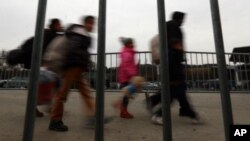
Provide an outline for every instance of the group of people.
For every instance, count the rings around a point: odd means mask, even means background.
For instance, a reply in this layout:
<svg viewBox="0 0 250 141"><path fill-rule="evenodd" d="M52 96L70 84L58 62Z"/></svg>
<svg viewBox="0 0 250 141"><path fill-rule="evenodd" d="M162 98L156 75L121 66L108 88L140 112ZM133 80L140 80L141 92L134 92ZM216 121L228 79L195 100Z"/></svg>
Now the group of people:
<svg viewBox="0 0 250 141"><path fill-rule="evenodd" d="M166 38L168 48L169 70L170 94L171 99L171 103L176 99L179 103L180 107L179 112L179 116L191 118L192 123L197 124L203 123L203 122L198 114L190 103L186 94L186 88L184 68L183 62L185 61L184 52L185 51L184 47L183 34L181 28L183 22L185 17L185 13L176 11L172 14L172 19L166 23L167 35L167 40ZM119 67L119 72L118 76L121 87L125 87L125 90L127 90L127 93L133 93L140 90L140 85L135 87L136 89L130 86L131 84L131 80L138 75L137 66L135 62L135 52L134 48L133 39L129 38L123 38L122 42L124 45L120 54L121 63ZM152 119L151 119L153 123L162 125L163 123L162 117L161 96L161 92L159 89L159 92L151 96L150 97L150 107L149 109L152 114ZM157 34L151 41L150 47L152 52L152 60L155 65L159 65L160 63L159 42L159 38ZM129 101L129 96L125 94L120 105L120 117L128 119L133 118L133 114L129 113L127 109ZM139 81L143 82L144 80Z"/></svg>
<svg viewBox="0 0 250 141"><path fill-rule="evenodd" d="M51 108L51 116L49 126L49 130L58 131L68 131L68 127L63 122L64 103L67 101L69 90L72 84L76 84L86 107L86 111L87 119L86 126L95 127L95 99L91 94L89 83L84 78L82 74L87 71L90 63L90 54L88 50L91 45L91 38L90 34L93 30L95 23L95 18L92 16L87 16L82 19L82 24L73 24L64 30L59 19L52 19L48 29L45 30L42 57L42 67L51 72L52 75L56 76L54 85L47 87L40 85L38 95L51 92L53 93L53 100ZM183 54L184 50L183 35L180 27L183 22L185 14L181 12L174 12L172 20L166 23L167 29L167 36L169 55L170 90L171 98L171 102L176 98L180 104L180 116L186 116L197 122L200 120L198 115L189 102L185 92L186 88L185 84L183 68L184 55ZM134 45L134 39L124 37L119 39L123 46L120 55L120 64L118 70L118 74L119 82L121 85L123 96L113 104L114 108L118 109L121 118L130 119L134 117L133 113L128 112L129 99L133 98L136 92L140 91L145 80L143 77L139 76L138 70L138 66L136 62L136 53ZM160 92L150 98L151 102L152 122L158 124L162 124L161 94ZM157 36L152 41L152 47L158 46L159 51L159 41ZM157 66L160 62L159 57L158 58L153 55L153 61ZM30 68L31 56L30 60L25 64L26 68ZM104 122L107 123L112 119L104 117ZM43 116L43 115L37 108L37 116ZM53 91L47 91L44 89L50 89L54 87ZM152 49L152 54L158 54Z"/></svg>

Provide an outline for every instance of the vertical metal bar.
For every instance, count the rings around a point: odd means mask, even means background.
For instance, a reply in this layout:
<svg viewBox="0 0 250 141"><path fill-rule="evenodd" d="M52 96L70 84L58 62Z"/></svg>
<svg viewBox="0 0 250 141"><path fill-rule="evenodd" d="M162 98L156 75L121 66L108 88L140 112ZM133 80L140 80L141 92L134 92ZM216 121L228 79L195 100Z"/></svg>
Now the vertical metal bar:
<svg viewBox="0 0 250 141"><path fill-rule="evenodd" d="M118 72L118 60L117 62L118 58L118 54L116 54L116 62L115 71L115 75L116 79L115 77L116 81L116 84L118 84L118 74L117 76ZM118 87L118 89L119 89L119 88Z"/></svg>
<svg viewBox="0 0 250 141"><path fill-rule="evenodd" d="M160 41L160 60L161 58L160 66L161 84L161 97L162 101L163 121L163 140L166 141L171 141L172 139L172 129L171 120L170 101L170 95L169 76L169 65L168 60L169 62L168 55L167 39L166 30L167 32L165 21L165 4L164 0L157 0L158 18L159 37Z"/></svg>
<svg viewBox="0 0 250 141"><path fill-rule="evenodd" d="M248 86L248 90L247 88L248 91L250 86L249 83L249 73L250 69L249 71L250 66L248 64L247 67L247 72L248 76L247 77L247 81L246 81ZM247 58L247 62L249 62L250 58L249 54L247 54L248 60Z"/></svg>
<svg viewBox="0 0 250 141"><path fill-rule="evenodd" d="M229 60L230 60L230 58L229 54L226 54L228 62L229 72L229 80L230 84L229 85L231 90L233 90L234 86L234 81L232 80L234 80L232 76L232 68L231 64Z"/></svg>
<svg viewBox="0 0 250 141"><path fill-rule="evenodd" d="M205 81L205 69L203 59L203 53L201 53L201 63L202 69L201 67L202 71L202 88L204 88L204 85L203 85Z"/></svg>
<svg viewBox="0 0 250 141"><path fill-rule="evenodd" d="M138 52L139 56L139 75L141 75L141 54L142 53Z"/></svg>
<svg viewBox="0 0 250 141"><path fill-rule="evenodd" d="M247 91L249 89L248 82L247 81L248 79L247 79L248 78L248 73L247 73L248 67L247 68L248 64L246 63L246 56L248 56L246 54L243 55L244 56L244 61L245 63L244 64L245 77L244 78L245 78L244 81L246 83L244 84L244 89L246 88ZM246 85L246 86L245 86Z"/></svg>
<svg viewBox="0 0 250 141"><path fill-rule="evenodd" d="M32 141L33 139L33 134L35 118L36 97L37 94L38 84L39 71L42 49L43 40L43 36L44 30L43 31L45 19L46 9L47 0L39 0L38 7L36 23L35 37L34 39L32 57L31 70L29 80L28 94L28 98L26 108L25 122L23 136L23 141Z"/></svg>
<svg viewBox="0 0 250 141"><path fill-rule="evenodd" d="M211 78L210 74L211 70L211 65L208 63L210 62L209 59L209 54L207 54L207 60L208 68L207 66L208 72L208 79L206 80L212 79ZM207 80L208 86L209 89L210 86L210 82L209 84Z"/></svg>
<svg viewBox="0 0 250 141"><path fill-rule="evenodd" d="M226 64L225 62L223 37L222 32L220 16L218 0L210 0L211 8L211 12L213 24L214 36L216 52L218 65L218 69L220 80L221 94L221 98L223 114L224 123L225 137L226 141L229 141L230 133L229 127L233 124L233 119L231 102L229 90L228 85L228 81Z"/></svg>
<svg viewBox="0 0 250 141"><path fill-rule="evenodd" d="M113 76L112 69L113 65L112 64L113 62L112 61L113 55L111 53L110 57L111 55L110 59L111 57L111 61L110 64L111 62L110 67L110 77L109 80L110 78L110 83L114 84L113 83Z"/></svg>
<svg viewBox="0 0 250 141"><path fill-rule="evenodd" d="M192 53L190 53L190 60L191 66L190 64L191 77L192 81L191 79L192 85L193 86L195 87L193 88L196 88L196 81L194 80L194 76L193 72L194 72L193 64ZM193 83L194 81L195 83ZM193 85L193 84L194 84L195 85Z"/></svg>
<svg viewBox="0 0 250 141"><path fill-rule="evenodd" d="M198 58L197 53L195 53L196 63L196 78L197 76L196 80L198 81L198 88L200 91L200 82L199 75L199 71Z"/></svg>
<svg viewBox="0 0 250 141"><path fill-rule="evenodd" d="M187 57L187 52L184 52L185 60L185 80L187 85L188 83L188 87L190 83L188 80L188 70Z"/></svg>
<svg viewBox="0 0 250 141"><path fill-rule="evenodd" d="M99 6L98 33L98 44L97 69L97 83L96 100L96 120L95 137L95 141L103 141L104 139L104 86L105 60L105 46L106 34L105 36L106 28L106 0L99 0Z"/></svg>
<svg viewBox="0 0 250 141"><path fill-rule="evenodd" d="M145 77L147 82L149 80L147 74L148 76L147 71L147 60L146 53L144 53L145 61Z"/></svg>

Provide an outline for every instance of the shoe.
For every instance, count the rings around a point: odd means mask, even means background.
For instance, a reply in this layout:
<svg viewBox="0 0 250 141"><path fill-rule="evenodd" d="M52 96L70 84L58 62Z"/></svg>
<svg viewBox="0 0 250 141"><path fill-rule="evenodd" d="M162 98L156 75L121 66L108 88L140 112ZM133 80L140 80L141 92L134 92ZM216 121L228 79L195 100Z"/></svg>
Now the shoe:
<svg viewBox="0 0 250 141"><path fill-rule="evenodd" d="M205 122L200 116L196 116L196 118L191 118L191 122L192 124L197 125L205 124Z"/></svg>
<svg viewBox="0 0 250 141"><path fill-rule="evenodd" d="M159 125L163 125L162 117L161 117L154 115L153 115L151 119L153 123Z"/></svg>
<svg viewBox="0 0 250 141"><path fill-rule="evenodd" d="M68 131L68 127L65 125L64 124L61 120L57 121L52 120L50 121L49 130L50 130L62 132Z"/></svg>
<svg viewBox="0 0 250 141"><path fill-rule="evenodd" d="M43 117L45 115L41 112L40 112L36 107L36 117Z"/></svg>
<svg viewBox="0 0 250 141"><path fill-rule="evenodd" d="M188 117L193 119L197 118L197 113L192 110L184 110L180 109L179 114L180 117Z"/></svg>
<svg viewBox="0 0 250 141"><path fill-rule="evenodd" d="M85 122L85 127L88 128L95 128L96 120L95 116L90 116L92 117L88 117L86 124ZM104 117L104 124L106 124L110 122L115 118L111 117Z"/></svg>
<svg viewBox="0 0 250 141"><path fill-rule="evenodd" d="M191 123L195 125L202 124L204 124L204 120L200 118L199 114L191 110L190 111L186 111L180 110L179 116L184 117L189 117L191 119Z"/></svg>
<svg viewBox="0 0 250 141"><path fill-rule="evenodd" d="M120 116L121 118L130 119L134 117L132 114L127 111L127 107L122 106L121 109Z"/></svg>

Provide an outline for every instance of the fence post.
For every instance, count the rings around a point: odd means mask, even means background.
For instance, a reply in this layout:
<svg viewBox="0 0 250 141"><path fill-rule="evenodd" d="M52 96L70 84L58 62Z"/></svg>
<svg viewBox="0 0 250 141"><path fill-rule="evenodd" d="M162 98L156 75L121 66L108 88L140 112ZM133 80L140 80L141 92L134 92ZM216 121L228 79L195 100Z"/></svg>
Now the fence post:
<svg viewBox="0 0 250 141"><path fill-rule="evenodd" d="M160 41L160 58L161 60L160 65L161 85L162 90L161 91L162 106L163 116L163 140L166 141L170 141L172 140L171 117L170 102L170 98L169 75L169 71L168 60L169 62L168 55L167 40L165 18L165 5L164 0L157 0L158 16L159 37Z"/></svg>
<svg viewBox="0 0 250 141"><path fill-rule="evenodd" d="M229 128L231 127L229 126L233 124L233 119L231 102L229 90L229 87L227 71L225 58L224 53L225 55L224 47L222 31L221 24L219 8L218 0L210 0L211 12L213 25L214 35L215 44L217 60L218 64L218 71L220 80L221 92L221 99L223 115L224 124L225 136L226 141L229 141L230 133Z"/></svg>
<svg viewBox="0 0 250 141"><path fill-rule="evenodd" d="M104 115L104 88L105 64L105 43L106 35L105 37L106 28L105 30L106 24L106 0L99 0L99 4L98 29L98 49L97 68L97 82L96 101L96 118L95 137L95 141L103 141L104 139Z"/></svg>
<svg viewBox="0 0 250 141"><path fill-rule="evenodd" d="M36 23L35 38L34 37L32 56L31 70L29 78L28 97L27 101L25 119L23 137L23 141L31 141L33 140L33 136L35 117L35 113L36 103L38 84L39 70L41 57L43 41L43 37L44 29L43 31L45 19L46 9L47 0L39 0L38 7Z"/></svg>

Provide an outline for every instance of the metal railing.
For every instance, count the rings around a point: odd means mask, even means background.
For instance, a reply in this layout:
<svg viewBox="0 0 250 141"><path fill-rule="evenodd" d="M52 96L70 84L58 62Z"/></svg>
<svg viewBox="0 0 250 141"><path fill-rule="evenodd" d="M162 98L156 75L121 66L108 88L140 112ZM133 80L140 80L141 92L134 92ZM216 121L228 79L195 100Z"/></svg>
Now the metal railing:
<svg viewBox="0 0 250 141"><path fill-rule="evenodd" d="M216 62L216 70L218 67L218 73L220 88L221 101L222 105L223 117L225 133L225 140L229 141L229 126L233 125L233 121L231 101L229 93L229 85L228 66L230 66L226 62L220 16L219 5L218 0L210 0L211 15L213 26L214 37L216 53L216 58L218 59L218 63ZM33 141L33 136L34 124L35 118L36 94L38 83L39 68L41 51L41 47L43 43L43 31L46 9L47 4L47 0L40 0L38 4L36 26L34 42L33 46L32 65L30 74L32 77L28 80L30 81L29 85L27 102L24 127L23 141ZM165 18L165 0L157 0L158 21L158 25L160 41L160 49L161 67L160 71L161 77L160 81L164 87L162 89L162 99L163 119L163 141L171 141L172 139L171 114L170 116L170 103L168 74L169 68L167 64L168 62L168 52L166 39ZM103 141L104 139L103 129L104 107L104 84L104 61L105 45L106 37L105 39L106 29L106 0L99 0L98 45L98 60L97 64L98 68L97 79L98 77L97 90L97 95L96 100L97 104L96 109L96 113L97 125L95 129L95 141ZM237 85L242 84L237 82L244 80L248 87L248 66L246 62L243 64L238 65L240 66L236 66L236 74L235 78ZM194 77L195 75L191 75L193 78L191 82L196 81L196 79L200 78L200 73L203 67L203 62L200 66L196 62L197 74L197 78ZM192 74L193 74L194 65L188 65L188 60L187 58L186 68L186 72L191 69ZM198 79L198 90L200 87L200 82ZM218 76L214 75L214 79ZM200 60L195 59L199 62ZM215 65L213 62L212 66ZM163 59L166 57L166 60ZM209 69L212 67L208 67Z"/></svg>
<svg viewBox="0 0 250 141"><path fill-rule="evenodd" d="M218 92L220 89L217 61L214 52L185 52L185 61L184 61L186 81L188 91L193 92ZM250 54L244 53L225 53L229 83L229 87L230 91L239 91L244 92L250 91ZM24 89L28 87L28 82L29 70L23 68L22 65L14 66L11 67L5 64L5 58L0 58L1 65L0 68L0 89ZM159 85L159 67L151 63L151 52L145 51L147 52L137 52L136 57L138 61L139 75L146 77L147 82L144 87L146 89L158 89ZM105 63L105 89L119 89L119 86L117 73L120 61L119 57L119 53L106 53L105 58L106 62ZM92 64L88 72L84 74L90 83L92 88L96 90L96 72L97 54L92 54L91 56ZM76 88L73 85L72 88Z"/></svg>

